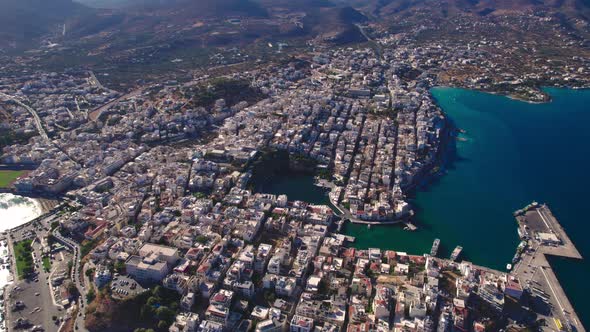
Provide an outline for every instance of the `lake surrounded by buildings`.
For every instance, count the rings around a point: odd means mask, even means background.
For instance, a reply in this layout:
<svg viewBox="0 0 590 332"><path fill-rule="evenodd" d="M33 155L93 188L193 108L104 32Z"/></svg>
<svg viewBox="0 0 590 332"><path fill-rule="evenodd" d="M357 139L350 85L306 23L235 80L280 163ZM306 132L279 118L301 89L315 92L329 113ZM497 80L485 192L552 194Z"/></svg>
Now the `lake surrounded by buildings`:
<svg viewBox="0 0 590 332"><path fill-rule="evenodd" d="M285 173L274 176L270 179L261 183L256 183L255 188L256 192L273 194L277 195L286 194L290 201L300 200L315 204L329 204L329 199L326 190L315 185L314 176L305 174L289 174Z"/></svg>
<svg viewBox="0 0 590 332"><path fill-rule="evenodd" d="M590 293L590 284L584 280L590 273L590 229L587 191L590 187L590 129L590 90L579 90L548 88L544 90L552 96L551 103L537 104L527 103L496 95L461 89L440 87L432 89L432 93L440 106L459 129L465 130L456 142L456 148L445 163L443 175L432 182L418 188L412 201L417 213L416 217L419 230L415 232L404 231L401 227L371 227L349 224L344 232L357 238L356 246L360 248L374 247L389 248L416 254L429 252L434 238L442 239L439 255L447 257L456 245L464 246L463 258L478 264L502 270L511 260L518 242L517 227L512 212L533 201L547 203L585 259L581 261L555 258L550 260L567 294L585 325L590 324L590 306L585 300L585 295Z"/></svg>

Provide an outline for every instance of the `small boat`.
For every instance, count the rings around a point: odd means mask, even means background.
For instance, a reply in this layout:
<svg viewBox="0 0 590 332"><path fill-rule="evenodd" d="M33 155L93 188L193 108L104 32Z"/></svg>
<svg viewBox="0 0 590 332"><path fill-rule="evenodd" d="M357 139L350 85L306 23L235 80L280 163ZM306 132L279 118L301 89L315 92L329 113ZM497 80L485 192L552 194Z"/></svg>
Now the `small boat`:
<svg viewBox="0 0 590 332"><path fill-rule="evenodd" d="M463 249L461 246L457 246L453 251L451 254L450 259L454 261L456 261L459 257Z"/></svg>
<svg viewBox="0 0 590 332"><path fill-rule="evenodd" d="M434 240L433 244L431 249L430 256L436 256L439 248L440 242L440 238L439 240L438 238Z"/></svg>
<svg viewBox="0 0 590 332"><path fill-rule="evenodd" d="M513 264L517 263L520 258L520 254L518 252L513 256L512 263Z"/></svg>
<svg viewBox="0 0 590 332"><path fill-rule="evenodd" d="M511 265L510 263L506 265L506 268L509 272L512 268L512 263Z"/></svg>

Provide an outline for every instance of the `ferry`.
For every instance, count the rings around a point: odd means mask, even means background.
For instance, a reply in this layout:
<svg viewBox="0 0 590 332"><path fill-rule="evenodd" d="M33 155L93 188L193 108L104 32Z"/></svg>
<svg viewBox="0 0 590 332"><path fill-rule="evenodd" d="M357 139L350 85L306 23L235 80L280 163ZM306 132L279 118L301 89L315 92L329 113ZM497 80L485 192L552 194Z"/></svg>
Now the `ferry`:
<svg viewBox="0 0 590 332"><path fill-rule="evenodd" d="M451 254L450 259L454 261L456 261L460 255L463 249L461 246L457 246L453 251Z"/></svg>
<svg viewBox="0 0 590 332"><path fill-rule="evenodd" d="M433 243L430 254L432 257L436 256L439 248L440 243L440 239L436 238Z"/></svg>

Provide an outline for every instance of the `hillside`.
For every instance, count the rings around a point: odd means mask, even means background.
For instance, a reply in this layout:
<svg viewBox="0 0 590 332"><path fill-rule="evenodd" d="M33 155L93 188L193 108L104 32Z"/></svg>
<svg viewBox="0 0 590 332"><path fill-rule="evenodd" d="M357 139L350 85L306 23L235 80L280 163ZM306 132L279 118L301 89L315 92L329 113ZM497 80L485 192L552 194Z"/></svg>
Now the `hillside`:
<svg viewBox="0 0 590 332"><path fill-rule="evenodd" d="M405 14L410 13L415 10L422 10L431 11L433 15L451 16L455 14L466 13L485 16L490 15L519 14L528 11L544 11L557 13L571 17L577 17L590 18L590 0L333 0L339 3L346 3L371 15L386 19L392 15Z"/></svg>
<svg viewBox="0 0 590 332"><path fill-rule="evenodd" d="M158 5L163 5L168 3L173 0L75 0L84 5L92 8L105 9L121 9L133 7L149 6Z"/></svg>
<svg viewBox="0 0 590 332"><path fill-rule="evenodd" d="M82 5L71 0L0 0L0 47L5 47L9 46L16 47L24 46L39 37L52 31L58 31L61 25L69 19L89 14L93 11Z"/></svg>

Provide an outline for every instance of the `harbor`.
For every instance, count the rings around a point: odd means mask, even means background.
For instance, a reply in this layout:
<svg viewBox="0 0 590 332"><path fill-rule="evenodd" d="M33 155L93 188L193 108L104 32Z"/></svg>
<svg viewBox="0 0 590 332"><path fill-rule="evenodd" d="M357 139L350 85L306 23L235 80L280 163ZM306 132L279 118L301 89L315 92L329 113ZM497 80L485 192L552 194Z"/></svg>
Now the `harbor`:
<svg viewBox="0 0 590 332"><path fill-rule="evenodd" d="M546 256L556 256L574 259L582 259L581 255L547 205L543 205L534 202L523 209L516 211L514 215L518 223L518 232L521 239L526 245L516 259L513 275L517 277L520 283L530 295L530 308L546 320L548 326L551 330L586 331L548 261Z"/></svg>

